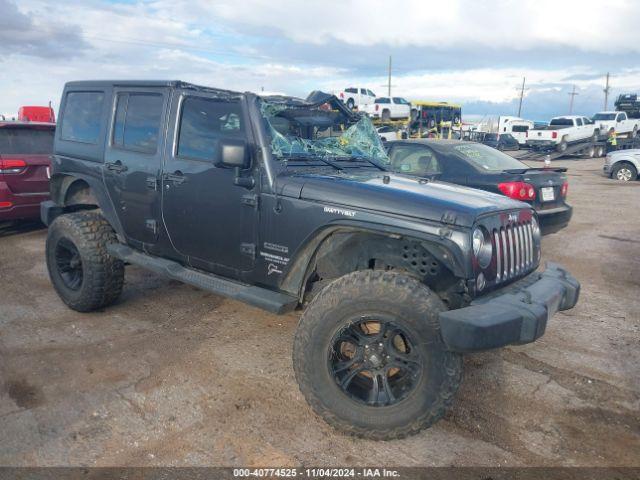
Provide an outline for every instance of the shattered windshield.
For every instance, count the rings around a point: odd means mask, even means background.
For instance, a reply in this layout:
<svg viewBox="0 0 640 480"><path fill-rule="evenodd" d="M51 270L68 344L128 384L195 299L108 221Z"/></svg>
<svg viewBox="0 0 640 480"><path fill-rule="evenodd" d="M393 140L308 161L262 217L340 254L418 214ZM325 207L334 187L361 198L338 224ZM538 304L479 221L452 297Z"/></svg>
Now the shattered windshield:
<svg viewBox="0 0 640 480"><path fill-rule="evenodd" d="M271 149L273 156L282 161L295 160L316 159L335 166L335 161L361 161L381 167L388 166L389 160L382 142L369 117L358 117L345 113L342 109L332 107L329 102L320 105L303 102L271 102L262 98L261 103L261 112L266 122L267 130L271 137Z"/></svg>

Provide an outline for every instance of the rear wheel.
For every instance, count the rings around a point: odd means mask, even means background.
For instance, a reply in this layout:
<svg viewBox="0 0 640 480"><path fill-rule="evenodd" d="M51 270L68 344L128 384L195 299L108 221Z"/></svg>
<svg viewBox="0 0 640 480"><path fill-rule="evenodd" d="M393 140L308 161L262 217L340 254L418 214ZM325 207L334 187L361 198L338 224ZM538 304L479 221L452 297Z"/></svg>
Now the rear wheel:
<svg viewBox="0 0 640 480"><path fill-rule="evenodd" d="M323 289L311 302L301 318L296 332L293 351L294 371L302 393L315 412L331 425L349 434L370 439L389 439L405 437L431 425L442 417L451 403L460 383L462 371L461 355L446 350L440 336L438 313L446 309L441 300L424 285L415 279L403 274L379 271L365 271L349 274L334 281Z"/></svg>
<svg viewBox="0 0 640 480"><path fill-rule="evenodd" d="M612 177L620 181L626 181L636 180L638 172L634 165L630 163L626 162L621 162L613 166Z"/></svg>
<svg viewBox="0 0 640 480"><path fill-rule="evenodd" d="M391 117L390 112L388 109L386 109L382 111L381 118L384 121L389 121Z"/></svg>
<svg viewBox="0 0 640 480"><path fill-rule="evenodd" d="M353 110L354 109L355 103L353 98L349 98L347 101L346 106L351 110Z"/></svg>
<svg viewBox="0 0 640 480"><path fill-rule="evenodd" d="M565 138L563 138L560 143L556 146L558 152L564 152L567 150L568 144Z"/></svg>
<svg viewBox="0 0 640 480"><path fill-rule="evenodd" d="M111 304L118 298L122 290L124 279L124 265L122 261L109 255L106 249L107 244L118 242L113 229L99 213L92 211L61 215L49 227L46 245L46 260L50 278L55 289L62 300L72 309L83 312L91 311Z"/></svg>

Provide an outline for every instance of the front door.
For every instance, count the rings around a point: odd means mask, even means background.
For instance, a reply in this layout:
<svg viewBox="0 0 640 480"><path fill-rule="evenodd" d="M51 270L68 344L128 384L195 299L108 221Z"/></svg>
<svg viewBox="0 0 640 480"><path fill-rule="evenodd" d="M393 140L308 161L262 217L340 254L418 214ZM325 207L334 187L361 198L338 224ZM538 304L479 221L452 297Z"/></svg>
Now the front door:
<svg viewBox="0 0 640 480"><path fill-rule="evenodd" d="M169 89L165 88L124 88L114 90L114 112L111 124L109 139L105 148L105 159L103 174L105 184L129 242L139 248L156 242L160 217L159 186L162 153L164 146L164 129L160 126L165 124L169 99Z"/></svg>
<svg viewBox="0 0 640 480"><path fill-rule="evenodd" d="M216 166L219 156L219 143L221 139L228 138L248 140L248 123L241 98L214 97L204 92L181 91L179 101L173 102L171 115L177 123L173 133L174 139L167 148L162 180L163 190L162 208L164 222L173 246L179 253L188 257L192 265L229 275L252 269L255 250L255 229L257 209L250 191L234 183L236 173L233 169Z"/></svg>

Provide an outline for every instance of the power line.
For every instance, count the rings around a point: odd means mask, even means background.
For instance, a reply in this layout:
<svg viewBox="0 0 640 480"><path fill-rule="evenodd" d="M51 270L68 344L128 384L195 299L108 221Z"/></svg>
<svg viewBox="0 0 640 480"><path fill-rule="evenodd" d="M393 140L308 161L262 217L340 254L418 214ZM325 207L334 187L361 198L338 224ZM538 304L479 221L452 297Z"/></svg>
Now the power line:
<svg viewBox="0 0 640 480"><path fill-rule="evenodd" d="M520 117L521 115L521 111L522 107L523 99L525 88L525 82L526 78L524 76L523 79L520 95L519 101L518 114L517 116Z"/></svg>
<svg viewBox="0 0 640 480"><path fill-rule="evenodd" d="M570 92L567 94L571 96L570 97L569 114L572 114L573 109L574 99L576 95L579 95L579 93L575 91L576 88L574 83L571 94Z"/></svg>
<svg viewBox="0 0 640 480"><path fill-rule="evenodd" d="M609 81L610 75L608 71L606 75L606 79L605 88L603 89L604 95L605 93L604 100L604 111L607 111L608 103L608 98L610 90Z"/></svg>

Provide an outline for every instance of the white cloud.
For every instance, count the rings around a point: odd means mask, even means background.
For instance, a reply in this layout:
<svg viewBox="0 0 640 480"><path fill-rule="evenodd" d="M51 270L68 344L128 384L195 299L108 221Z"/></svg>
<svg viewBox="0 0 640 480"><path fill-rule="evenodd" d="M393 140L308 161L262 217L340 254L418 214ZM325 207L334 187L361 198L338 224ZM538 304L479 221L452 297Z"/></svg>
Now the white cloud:
<svg viewBox="0 0 640 480"><path fill-rule="evenodd" d="M0 0L0 20L10 11L26 26L25 38L33 39L44 24L60 39L65 30L74 31L76 42L66 42L64 57L44 54L37 57L28 50L10 48L0 42L0 69L11 74L0 77L0 112L13 112L22 104L56 104L66 80L118 78L150 78L179 79L233 90L276 91L305 96L311 89L337 89L358 82L383 95L386 77L357 75L339 58L322 64L312 55L304 59L304 65L287 58L287 46L315 45L320 52L327 43L358 47L379 46L383 61L393 48L415 48L415 57L434 51L452 56L454 66L441 71L416 72L407 64L393 77L394 93L412 99L507 102L515 97L523 75L527 77L528 93L544 93L574 83L581 92L603 83L599 66L568 62L561 66L531 67L539 62L528 58L544 48L606 53L639 51L640 43L634 21L640 13L640 3L620 0L600 1L474 1L450 0L444 8L434 8L421 0L394 2L371 0L304 2L289 0L217 0L152 0L147 2L110 4L104 0L70 0L54 3L44 0L20 0L17 10L5 0ZM486 67L467 67L462 60L455 62L458 51L475 52L480 56L490 47L502 50L518 50L517 63L530 67L493 67L490 55ZM611 79L616 88L634 90L640 87L640 64L631 61ZM265 43L286 40L277 60L266 54ZM565 104L564 92L557 92L558 101ZM50 45L45 42L40 54Z"/></svg>
<svg viewBox="0 0 640 480"><path fill-rule="evenodd" d="M152 4L191 22L207 21L217 17L233 24L274 29L294 41L321 45L332 39L349 44L361 46L378 45L427 47L434 48L478 46L524 50L546 46L571 46L587 51L609 53L614 49L640 52L640 36L636 27L637 19L640 15L640 3L630 0L519 0L450 0L437 6L421 0L407 0L391 2L387 0L328 0L316 1L280 0L276 4L271 0L220 0L213 2L206 0L192 0L187 8L174 0L158 0Z"/></svg>

